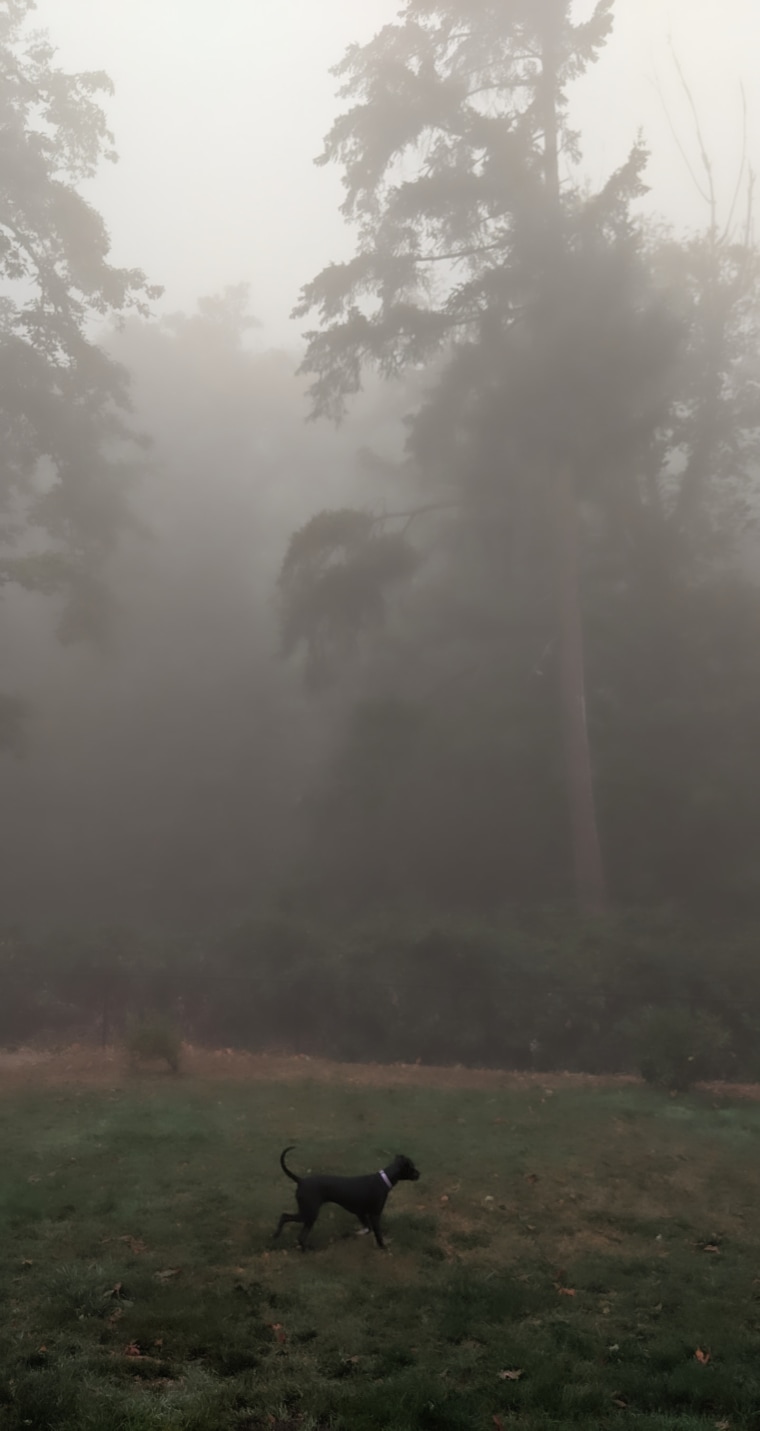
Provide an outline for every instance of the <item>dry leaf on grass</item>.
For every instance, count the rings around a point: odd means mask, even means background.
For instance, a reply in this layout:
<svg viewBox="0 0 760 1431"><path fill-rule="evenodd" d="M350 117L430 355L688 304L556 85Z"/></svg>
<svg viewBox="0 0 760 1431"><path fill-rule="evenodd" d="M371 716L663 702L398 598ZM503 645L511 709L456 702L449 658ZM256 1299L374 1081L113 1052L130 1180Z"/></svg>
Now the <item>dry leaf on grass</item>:
<svg viewBox="0 0 760 1431"><path fill-rule="evenodd" d="M163 1283L167 1282L171 1279L181 1274L181 1269L177 1268L167 1269L159 1271L154 1274L155 1279Z"/></svg>
<svg viewBox="0 0 760 1431"><path fill-rule="evenodd" d="M701 1364L705 1365L711 1360L711 1356L710 1352L698 1347L695 1353L695 1359Z"/></svg>
<svg viewBox="0 0 760 1431"><path fill-rule="evenodd" d="M147 1247L143 1240L130 1235L122 1235L117 1240L126 1245L133 1253L138 1254L143 1253L147 1251Z"/></svg>
<svg viewBox="0 0 760 1431"><path fill-rule="evenodd" d="M499 1379L515 1382L519 1380L523 1375L522 1369L518 1369L514 1370L503 1370L498 1373Z"/></svg>

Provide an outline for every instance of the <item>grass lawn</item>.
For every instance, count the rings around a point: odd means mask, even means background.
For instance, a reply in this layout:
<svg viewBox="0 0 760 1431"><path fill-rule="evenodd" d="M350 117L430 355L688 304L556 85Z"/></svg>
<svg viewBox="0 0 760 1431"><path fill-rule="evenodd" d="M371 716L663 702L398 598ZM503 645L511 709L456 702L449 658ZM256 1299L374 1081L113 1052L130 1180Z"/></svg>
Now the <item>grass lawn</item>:
<svg viewBox="0 0 760 1431"><path fill-rule="evenodd" d="M101 1087L15 1085L0 1092L1 1431L227 1431L318 1431L447 1431L628 1426L651 1431L760 1427L760 1104L660 1097L633 1086L481 1089L356 1086L347 1081L200 1081L190 1077L139 1076ZM405 1151L422 1170L420 1183L399 1185L386 1207L387 1255L353 1234L356 1223L338 1209L324 1209L313 1234L314 1252L299 1254L292 1227L273 1245L270 1234L280 1211L294 1207L293 1188L277 1167L284 1144L296 1143L293 1167L364 1172Z"/></svg>

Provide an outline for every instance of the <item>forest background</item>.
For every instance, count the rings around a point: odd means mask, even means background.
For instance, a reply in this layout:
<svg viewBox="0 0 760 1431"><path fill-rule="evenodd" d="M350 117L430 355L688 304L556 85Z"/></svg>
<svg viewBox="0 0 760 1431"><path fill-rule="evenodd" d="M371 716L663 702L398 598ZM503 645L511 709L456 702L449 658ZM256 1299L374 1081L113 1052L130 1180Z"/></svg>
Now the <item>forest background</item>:
<svg viewBox="0 0 760 1431"><path fill-rule="evenodd" d="M0 885L7 1036L119 1019L132 1003L177 1005L198 1036L358 1055L617 1066L631 1056L624 1032L653 1008L668 1010L720 1062L751 1071L760 1008L753 954L760 903L760 675L756 521L760 417L754 179L740 102L731 184L713 164L695 105L684 159L703 202L703 224L682 233L646 207L648 148L636 135L601 180L589 181L572 102L585 72L604 65L614 14L606 0L581 20L562 0L410 2L374 39L349 51L338 76L345 89L322 157L342 173L351 252L304 283L299 310L307 347L296 353L261 344L247 284L228 285L187 312L155 316L161 292L137 270L112 267L104 223L81 193L110 149L103 76L67 76L44 41L32 39L28 0L0 6L3 82L3 475Z"/></svg>

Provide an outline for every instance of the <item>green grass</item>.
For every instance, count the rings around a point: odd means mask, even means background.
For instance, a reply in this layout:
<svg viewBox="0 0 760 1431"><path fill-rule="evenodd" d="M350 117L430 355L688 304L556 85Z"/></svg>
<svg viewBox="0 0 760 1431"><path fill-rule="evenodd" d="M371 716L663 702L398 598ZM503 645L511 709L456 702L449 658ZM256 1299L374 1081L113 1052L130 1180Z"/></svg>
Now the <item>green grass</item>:
<svg viewBox="0 0 760 1431"><path fill-rule="evenodd" d="M29 1090L4 1095L0 1103L0 1221L0 1428L4 1431L259 1431L418 1431L618 1427L632 1419L641 1431L760 1427L760 1107L672 1099L637 1090L484 1093L261 1083L227 1085L152 1078L113 1092ZM386 1208L387 1256L338 1209L325 1209L313 1234L314 1251L302 1256L288 1227L276 1246L270 1236L280 1210L291 1208L293 1189L277 1168L280 1148L297 1142L293 1166L366 1171L404 1150L419 1164L422 1181L399 1186Z"/></svg>

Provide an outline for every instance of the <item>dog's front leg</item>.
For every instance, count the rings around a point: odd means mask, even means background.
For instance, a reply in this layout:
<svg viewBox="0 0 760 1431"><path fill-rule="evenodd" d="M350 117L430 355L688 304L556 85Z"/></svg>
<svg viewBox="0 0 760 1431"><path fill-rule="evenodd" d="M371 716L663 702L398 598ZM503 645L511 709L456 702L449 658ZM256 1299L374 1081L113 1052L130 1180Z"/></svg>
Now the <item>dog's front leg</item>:
<svg viewBox="0 0 760 1431"><path fill-rule="evenodd" d="M374 1233L377 1245L381 1250L386 1250L386 1245L383 1239L382 1234L379 1214L369 1214L367 1220L372 1231Z"/></svg>

